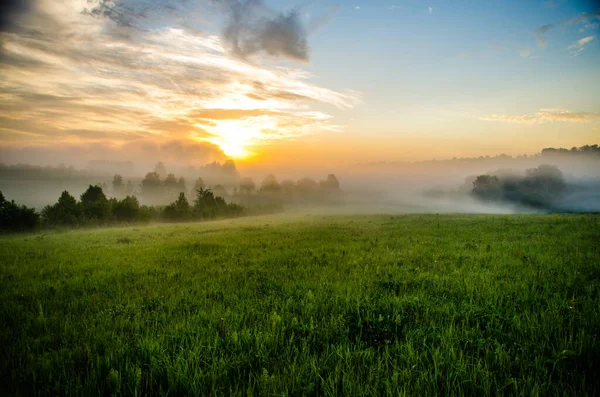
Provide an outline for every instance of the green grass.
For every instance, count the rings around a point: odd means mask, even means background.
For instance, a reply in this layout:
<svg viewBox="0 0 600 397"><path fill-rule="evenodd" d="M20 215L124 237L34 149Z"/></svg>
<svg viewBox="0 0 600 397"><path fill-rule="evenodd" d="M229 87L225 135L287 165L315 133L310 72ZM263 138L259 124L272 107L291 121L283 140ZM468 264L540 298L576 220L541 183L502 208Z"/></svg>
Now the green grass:
<svg viewBox="0 0 600 397"><path fill-rule="evenodd" d="M412 215L406 216L272 216L202 223L10 236L0 237L0 366L2 395L254 395L275 396L330 395L397 396L453 395L590 396L600 394L600 217L591 215L531 215L513 216Z"/></svg>

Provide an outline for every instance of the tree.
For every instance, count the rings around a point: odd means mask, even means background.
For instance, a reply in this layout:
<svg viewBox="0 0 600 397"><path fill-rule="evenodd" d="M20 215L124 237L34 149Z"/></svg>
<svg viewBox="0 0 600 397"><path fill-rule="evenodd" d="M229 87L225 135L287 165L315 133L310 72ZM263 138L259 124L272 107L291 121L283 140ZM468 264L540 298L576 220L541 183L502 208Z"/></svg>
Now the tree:
<svg viewBox="0 0 600 397"><path fill-rule="evenodd" d="M113 197L121 197L123 196L125 191L125 187L122 176L118 174L115 174L113 178L112 187L112 191Z"/></svg>
<svg viewBox="0 0 600 397"><path fill-rule="evenodd" d="M141 194L144 199L154 203L160 202L163 198L163 187L160 178L159 174L155 172L150 172L152 173L147 173L141 184Z"/></svg>
<svg viewBox="0 0 600 397"><path fill-rule="evenodd" d="M180 193L186 191L186 186L185 179L182 177L180 177L177 181L177 188Z"/></svg>
<svg viewBox="0 0 600 397"><path fill-rule="evenodd" d="M165 193L169 201L170 200L175 199L180 192L178 190L178 182L174 174L168 174L163 183Z"/></svg>
<svg viewBox="0 0 600 397"><path fill-rule="evenodd" d="M80 224L84 220L84 216L81 204L67 191L63 191L57 202L53 205L45 207L42 212L42 218L45 224L52 225L67 225L72 226Z"/></svg>
<svg viewBox="0 0 600 397"><path fill-rule="evenodd" d="M164 209L163 214L163 219L171 221L180 221L189 220L192 214L190 206L183 192L179 194L179 195L176 201L170 204Z"/></svg>
<svg viewBox="0 0 600 397"><path fill-rule="evenodd" d="M80 198L84 216L89 220L95 219L101 221L106 220L110 214L110 208L109 203L101 187L96 185L90 185L86 191L82 194Z"/></svg>
<svg viewBox="0 0 600 397"><path fill-rule="evenodd" d="M265 178L261 184L261 186L260 190L266 192L270 192L272 193L281 191L281 186L278 182L276 178L273 174L268 174Z"/></svg>
<svg viewBox="0 0 600 397"><path fill-rule="evenodd" d="M158 162L156 166L155 167L154 172L159 175L159 178L164 178L167 176L167 172L166 168L162 162Z"/></svg>
<svg viewBox="0 0 600 397"><path fill-rule="evenodd" d="M194 202L194 215L199 218L209 219L216 217L217 213L217 203L214 196L213 192L209 189L201 189L196 190L196 198Z"/></svg>
<svg viewBox="0 0 600 397"><path fill-rule="evenodd" d="M0 191L0 230L13 231L22 231L31 230L37 227L39 223L39 215L33 208L29 208L23 205L19 205L12 201L7 201Z"/></svg>
<svg viewBox="0 0 600 397"><path fill-rule="evenodd" d="M205 184L202 178L200 177L198 177L195 182L194 189L203 189L205 186Z"/></svg>
<svg viewBox="0 0 600 397"><path fill-rule="evenodd" d="M334 174L329 174L326 179L319 182L319 186L323 189L329 191L338 191L340 190L340 186L339 182L337 178Z"/></svg>
<svg viewBox="0 0 600 397"><path fill-rule="evenodd" d="M247 177L240 179L239 186L239 191L242 193L249 194L256 190L256 186L252 178Z"/></svg>
<svg viewBox="0 0 600 397"><path fill-rule="evenodd" d="M113 213L118 221L124 221L131 222L137 220L140 211L140 207L139 202L135 196L126 196L125 198L115 203L112 209Z"/></svg>
<svg viewBox="0 0 600 397"><path fill-rule="evenodd" d="M224 186L220 185L216 185L212 187L213 194L218 197L224 198L228 196L228 193Z"/></svg>
<svg viewBox="0 0 600 397"><path fill-rule="evenodd" d="M309 178L305 178L298 180L296 184L297 190L301 192L313 192L318 187L317 183L313 180Z"/></svg>
<svg viewBox="0 0 600 397"><path fill-rule="evenodd" d="M134 187L132 182L130 181L132 180L128 180L125 189L125 195L132 195L136 192L134 192Z"/></svg>
<svg viewBox="0 0 600 397"><path fill-rule="evenodd" d="M491 200L496 200L501 199L502 195L502 190L500 184L499 178L494 175L484 175L478 175L473 183L473 188L472 193L476 196L482 199Z"/></svg>

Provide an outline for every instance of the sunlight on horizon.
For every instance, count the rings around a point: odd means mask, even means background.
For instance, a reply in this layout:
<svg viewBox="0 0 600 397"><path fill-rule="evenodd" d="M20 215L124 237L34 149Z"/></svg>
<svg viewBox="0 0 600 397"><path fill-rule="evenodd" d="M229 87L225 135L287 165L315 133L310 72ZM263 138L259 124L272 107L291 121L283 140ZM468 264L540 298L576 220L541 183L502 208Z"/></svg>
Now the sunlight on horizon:
<svg viewBox="0 0 600 397"><path fill-rule="evenodd" d="M246 148L258 141L262 140L263 131L261 127L250 123L246 120L220 120L213 126L201 125L210 133L211 137L199 140L217 145L226 155L234 159L247 159L255 154Z"/></svg>

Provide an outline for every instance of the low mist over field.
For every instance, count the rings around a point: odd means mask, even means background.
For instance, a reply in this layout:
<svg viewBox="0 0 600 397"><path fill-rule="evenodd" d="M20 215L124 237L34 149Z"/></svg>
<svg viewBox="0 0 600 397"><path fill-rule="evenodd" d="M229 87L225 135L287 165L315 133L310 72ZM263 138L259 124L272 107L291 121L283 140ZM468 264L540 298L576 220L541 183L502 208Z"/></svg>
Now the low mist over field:
<svg viewBox="0 0 600 397"><path fill-rule="evenodd" d="M319 170L289 167L268 173L243 165L239 168L233 159L209 163L197 167L166 162L152 164L129 161L91 160L84 169L68 165L39 166L23 164L1 164L0 169L0 187L6 196L19 202L40 209L54 202L65 189L78 198L90 185L100 185L107 196L119 198L125 195L135 195L143 203L165 205L174 200L177 193L184 192L192 202L199 179L204 188L210 189L227 199L244 203L248 195L261 196L255 199L262 202L277 202L292 210L340 213L384 213L421 212L506 213L542 211L577 212L600 212L600 150L596 144L567 150L548 148L536 154L513 156L504 155L415 162L387 162L356 164ZM532 202L522 197L506 197L498 192L494 198L473 194L478 175L485 175L515 182L524 179L526 175L539 167L553 167L557 171L549 177L558 179L560 191L549 192L546 185L534 187L528 194L542 195L541 202ZM336 199L332 201L317 199L319 182L328 175L333 175L337 181ZM150 173L157 170L157 182L172 193L153 197L144 186ZM113 184L118 176L123 186Z"/></svg>

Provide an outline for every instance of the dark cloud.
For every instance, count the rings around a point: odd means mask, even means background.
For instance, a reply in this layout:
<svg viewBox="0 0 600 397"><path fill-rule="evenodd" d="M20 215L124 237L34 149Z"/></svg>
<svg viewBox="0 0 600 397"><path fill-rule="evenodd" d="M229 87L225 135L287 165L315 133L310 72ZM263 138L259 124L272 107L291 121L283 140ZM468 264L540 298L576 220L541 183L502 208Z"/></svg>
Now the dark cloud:
<svg viewBox="0 0 600 397"><path fill-rule="evenodd" d="M237 56L244 59L259 53L264 53L276 57L281 57L299 61L308 61L309 55L309 47L307 37L307 29L302 23L298 9L293 9L286 13L278 13L268 9L260 0L214 0L228 16L227 24L224 30L224 38L231 52Z"/></svg>
<svg viewBox="0 0 600 397"><path fill-rule="evenodd" d="M16 25L16 21L20 16L28 11L32 7L33 0L0 0L0 32L10 30Z"/></svg>

